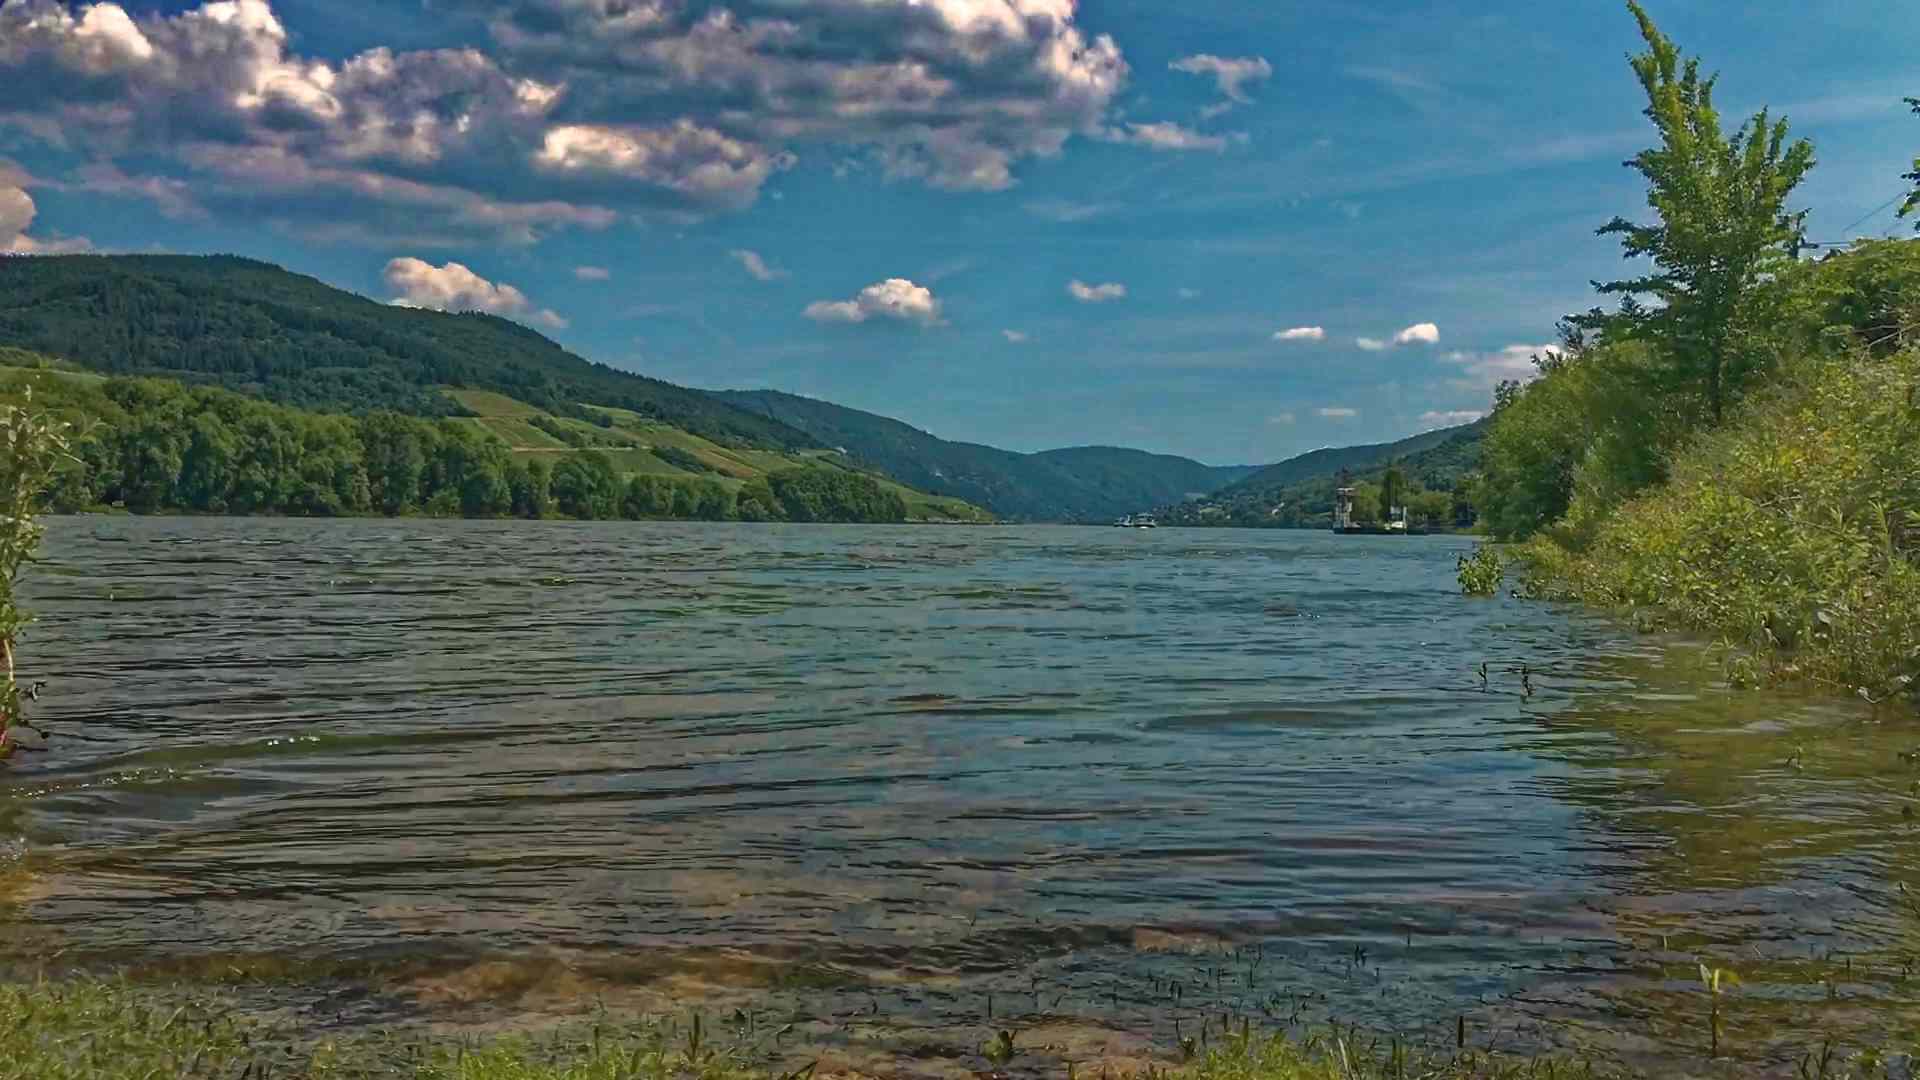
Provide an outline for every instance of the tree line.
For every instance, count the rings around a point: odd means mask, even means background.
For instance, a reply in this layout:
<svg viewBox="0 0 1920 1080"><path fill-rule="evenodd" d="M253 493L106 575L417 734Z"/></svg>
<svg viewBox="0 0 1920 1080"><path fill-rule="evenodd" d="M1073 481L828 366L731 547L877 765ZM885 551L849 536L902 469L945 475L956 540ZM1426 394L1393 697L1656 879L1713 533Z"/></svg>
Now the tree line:
<svg viewBox="0 0 1920 1080"><path fill-rule="evenodd" d="M77 433L68 456L45 490L48 504L63 513L117 505L137 513L182 512L318 516L407 515L483 518L671 519L724 521L901 522L908 516L903 497L872 477L830 467L794 466L734 487L712 476L623 475L609 456L592 449L553 454L553 461L515 456L500 440L469 420L420 418L382 410L356 416L310 412L219 389L150 378L91 379L50 371L16 374L0 385L0 398L19 400L30 385L35 405L71 420Z"/></svg>

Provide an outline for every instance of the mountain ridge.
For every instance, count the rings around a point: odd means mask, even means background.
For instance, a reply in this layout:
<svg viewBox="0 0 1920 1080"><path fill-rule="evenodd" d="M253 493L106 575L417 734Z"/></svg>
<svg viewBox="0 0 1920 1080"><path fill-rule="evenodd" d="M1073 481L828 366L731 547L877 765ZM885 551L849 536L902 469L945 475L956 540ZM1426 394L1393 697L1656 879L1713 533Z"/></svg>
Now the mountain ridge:
<svg viewBox="0 0 1920 1080"><path fill-rule="evenodd" d="M1211 466L1177 456L1119 447L1095 446L1071 447L1028 454L975 443L943 439L894 418L777 390L719 391L716 395L739 407L755 409L916 488L963 499L1010 520L1100 522L1196 494L1216 490L1254 471L1252 466Z"/></svg>
<svg viewBox="0 0 1920 1080"><path fill-rule="evenodd" d="M964 500L1008 520L1092 522L1208 499L1252 506L1277 492L1339 472L1436 449L1461 429L1444 429L1389 443L1315 450L1271 465L1213 466L1180 456L1096 443L1024 454L974 442L943 439L897 419L777 390L709 391L680 386L583 358L527 326L491 314L438 312L386 304L267 262L231 255L73 255L0 258L0 345L39 351L107 375L154 375L219 386L306 409L352 413L389 409L426 417L468 414L450 388L496 393L566 419L607 425L595 408L624 410L638 419L667 424L726 448L789 452L843 447L855 461L913 489Z"/></svg>
<svg viewBox="0 0 1920 1080"><path fill-rule="evenodd" d="M108 375L158 375L222 387L302 408L358 413L385 408L430 417L456 411L438 388L452 386L497 392L557 413L586 419L582 402L623 408L728 445L797 449L813 447L802 433L717 401L705 393L584 359L524 325L491 314L440 312L386 304L266 262L230 255L70 255L0 258L0 343L55 356Z"/></svg>

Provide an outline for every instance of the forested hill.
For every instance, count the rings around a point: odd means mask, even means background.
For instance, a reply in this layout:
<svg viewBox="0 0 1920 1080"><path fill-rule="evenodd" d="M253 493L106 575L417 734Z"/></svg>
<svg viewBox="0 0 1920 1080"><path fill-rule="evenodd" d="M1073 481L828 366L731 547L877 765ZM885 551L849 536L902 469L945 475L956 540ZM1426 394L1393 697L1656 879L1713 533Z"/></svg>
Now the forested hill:
<svg viewBox="0 0 1920 1080"><path fill-rule="evenodd" d="M1109 447L1089 447L1024 454L976 444L946 441L899 421L813 399L772 391L718 393L718 398L793 426L823 445L841 448L857 460L921 490L961 498L1006 518L1039 521L1105 521L1217 489L1252 472L1251 467L1214 467L1177 457Z"/></svg>
<svg viewBox="0 0 1920 1080"><path fill-rule="evenodd" d="M1341 448L1319 449L1258 470L1219 493L1221 497L1280 490L1304 481L1334 476L1344 469L1359 472L1384 466L1391 461L1407 459L1464 437L1477 443L1486 421L1482 420L1466 426L1430 431L1394 442Z"/></svg>
<svg viewBox="0 0 1920 1080"><path fill-rule="evenodd" d="M1335 489L1344 470L1355 483L1375 482L1390 466L1396 466L1412 489L1447 493L1462 509L1449 517L1470 520L1468 483L1479 466L1487 419L1467 425L1429 432L1391 443L1317 450L1265 468L1201 499L1165 509L1162 516L1173 524L1280 526L1318 525L1331 512Z"/></svg>
<svg viewBox="0 0 1920 1080"><path fill-rule="evenodd" d="M309 409L357 413L387 408L423 416L444 415L458 408L434 387L450 386L494 391L558 414L579 416L583 403L626 409L726 445L788 450L813 445L805 435L764 415L734 408L709 395L587 361L522 325L486 314L446 314L382 304L263 262L234 257L128 255L0 258L0 344L36 350L103 373L162 375L221 386Z"/></svg>

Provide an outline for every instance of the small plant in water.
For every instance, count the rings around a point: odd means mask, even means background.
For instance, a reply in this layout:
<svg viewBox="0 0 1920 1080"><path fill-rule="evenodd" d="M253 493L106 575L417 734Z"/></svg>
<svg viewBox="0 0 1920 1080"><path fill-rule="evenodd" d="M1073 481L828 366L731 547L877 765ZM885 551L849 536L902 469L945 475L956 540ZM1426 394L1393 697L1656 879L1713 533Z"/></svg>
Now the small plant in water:
<svg viewBox="0 0 1920 1080"><path fill-rule="evenodd" d="M1739 980L1736 974L1730 970L1722 968L1709 968L1704 962L1699 964L1699 973L1702 984L1709 997L1710 1019L1710 1057L1719 1057L1722 1013L1722 999L1725 989L1738 984Z"/></svg>
<svg viewBox="0 0 1920 1080"><path fill-rule="evenodd" d="M1470 555L1461 555L1457 561L1457 575L1463 593L1470 596L1492 596L1498 593L1503 577L1503 565L1499 555L1490 545L1482 544Z"/></svg>
<svg viewBox="0 0 1920 1080"><path fill-rule="evenodd" d="M1002 1029L986 1045L984 1053L988 1060L996 1066L1005 1066L1015 1055L1016 1051L1013 1033L1009 1030Z"/></svg>

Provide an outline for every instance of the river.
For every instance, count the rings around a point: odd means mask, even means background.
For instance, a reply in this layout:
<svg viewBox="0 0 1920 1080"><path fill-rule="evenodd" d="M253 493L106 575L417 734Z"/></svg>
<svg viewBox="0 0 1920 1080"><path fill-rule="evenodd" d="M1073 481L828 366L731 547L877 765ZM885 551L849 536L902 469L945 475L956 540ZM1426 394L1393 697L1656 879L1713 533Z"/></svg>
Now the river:
<svg viewBox="0 0 1920 1080"><path fill-rule="evenodd" d="M332 985L382 971L381 1008L559 1012L587 997L773 994L819 1009L871 1007L934 1029L988 1010L1166 1035L1182 1010L1245 1009L1275 1021L1327 1018L1451 1041L1464 1014L1476 1041L1598 1051L1656 1071L1701 1060L1706 1039L1699 961L1741 973L1725 1043L1750 1069L1782 1071L1829 1032L1864 1046L1911 1023L1919 920L1897 889L1916 874L1914 724L1860 704L1724 688L1710 651L1637 635L1615 621L1542 604L1459 596L1453 562L1469 540L1240 531L101 518L56 519L26 593L41 617L23 644L23 675L48 682L37 712L54 741L1 773L0 825L35 877L9 907L14 952L120 966L273 965L286 981Z"/></svg>

